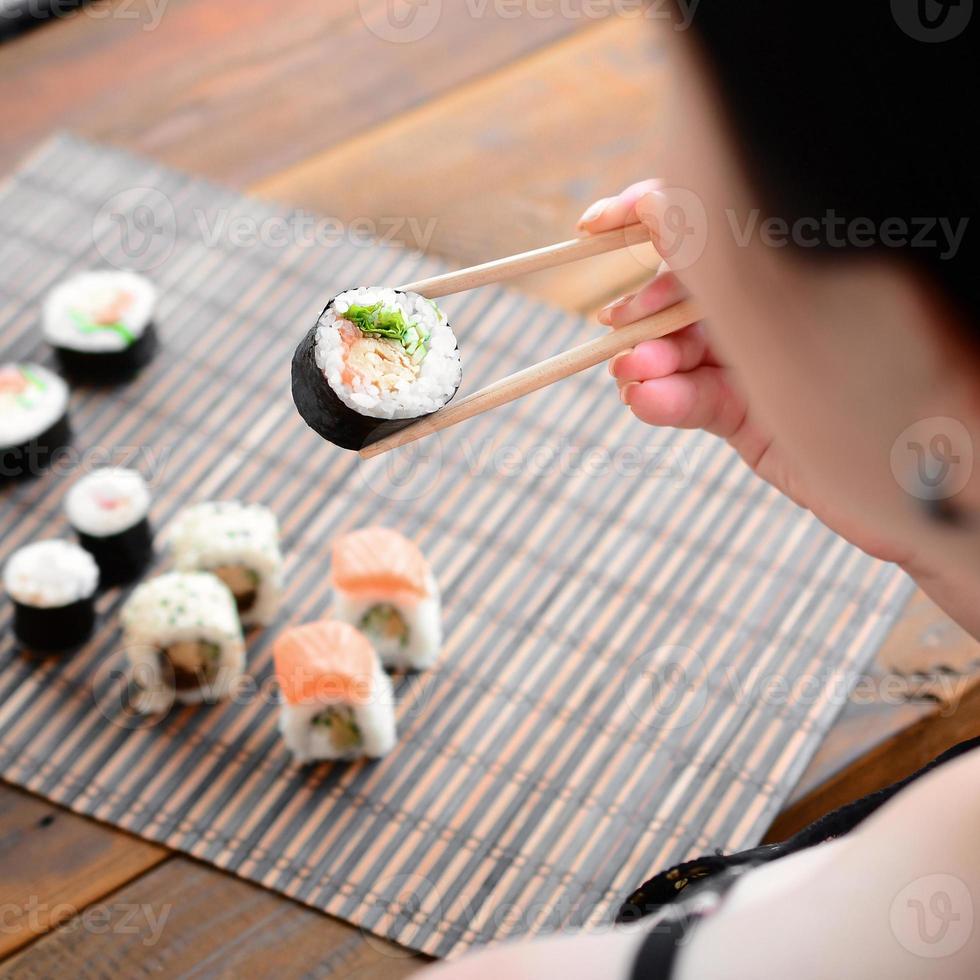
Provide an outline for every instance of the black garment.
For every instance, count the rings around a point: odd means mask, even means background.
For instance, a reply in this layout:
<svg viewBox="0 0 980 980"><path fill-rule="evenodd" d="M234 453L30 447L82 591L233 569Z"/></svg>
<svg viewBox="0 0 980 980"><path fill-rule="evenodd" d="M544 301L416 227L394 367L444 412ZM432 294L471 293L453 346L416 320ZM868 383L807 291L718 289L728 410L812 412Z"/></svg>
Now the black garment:
<svg viewBox="0 0 980 980"><path fill-rule="evenodd" d="M731 855L713 854L687 861L663 871L640 886L620 907L616 921L625 924L657 913L650 933L641 946L631 973L631 980L669 980L681 946L694 925L721 905L724 896L742 874L759 866L848 833L902 789L928 772L980 745L979 737L958 744L909 777L831 812L782 843L765 845Z"/></svg>
<svg viewBox="0 0 980 980"><path fill-rule="evenodd" d="M697 883L684 893L684 897L664 907L641 944L632 968L630 980L670 980L678 955L692 928L702 919L710 915L721 905L725 895L734 885L739 877L755 865L749 863L729 868L712 878Z"/></svg>

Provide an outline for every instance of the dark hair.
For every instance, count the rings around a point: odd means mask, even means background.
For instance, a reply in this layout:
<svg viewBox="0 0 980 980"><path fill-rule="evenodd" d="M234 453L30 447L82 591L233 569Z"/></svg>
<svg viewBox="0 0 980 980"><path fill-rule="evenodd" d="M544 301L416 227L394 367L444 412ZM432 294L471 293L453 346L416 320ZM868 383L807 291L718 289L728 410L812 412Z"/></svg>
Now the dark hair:
<svg viewBox="0 0 980 980"><path fill-rule="evenodd" d="M817 236L816 254L890 251L924 271L964 316L973 336L980 340L980 260L976 222L980 168L977 109L980 24L969 24L973 0L830 0L699 0L676 1L690 19L691 31L712 72L752 188L766 211L789 221L826 215L830 210L849 219L868 219L880 233L887 221L904 222L922 239L924 221L936 220L933 237L939 239L939 219L966 229L958 248L942 240L931 246L920 240L896 247L894 234L876 234L870 248Z"/></svg>

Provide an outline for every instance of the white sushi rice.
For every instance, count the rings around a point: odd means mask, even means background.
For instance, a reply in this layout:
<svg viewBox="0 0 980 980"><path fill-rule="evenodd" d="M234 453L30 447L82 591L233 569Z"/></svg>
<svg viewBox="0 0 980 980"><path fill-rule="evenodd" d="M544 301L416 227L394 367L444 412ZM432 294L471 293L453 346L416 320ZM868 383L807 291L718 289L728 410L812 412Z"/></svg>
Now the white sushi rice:
<svg viewBox="0 0 980 980"><path fill-rule="evenodd" d="M245 645L232 594L222 582L210 574L172 572L157 577L139 586L124 605L120 615L127 657L130 663L133 679L146 695L138 701L138 707L147 712L163 710L176 699L186 704L215 701L227 696L243 673L245 662ZM174 691L161 663L161 652L175 644L195 642L214 644L220 650L216 676L195 689Z"/></svg>
<svg viewBox="0 0 980 980"><path fill-rule="evenodd" d="M400 293L385 287L362 287L339 294L321 316L316 329L315 358L331 389L347 407L364 416L383 419L413 418L436 411L448 402L458 388L461 377L461 366L455 338L444 313L431 301L415 293ZM401 311L407 322L420 325L430 336L429 349L421 362L419 376L414 381L402 380L391 393L374 384L360 381L351 388L343 382L344 362L344 346L337 326L350 306L370 306L382 302L385 310Z"/></svg>
<svg viewBox="0 0 980 980"><path fill-rule="evenodd" d="M134 272L115 270L100 270L80 273L60 283L49 292L43 307L43 330L46 340L54 346L85 352L102 353L123 351L142 335L152 318L157 298L156 289L148 279ZM105 324L107 310L111 314Z"/></svg>
<svg viewBox="0 0 980 980"><path fill-rule="evenodd" d="M144 479L136 470L110 467L95 470L83 477L70 488L65 499L65 509L69 522L76 531L95 537L108 537L130 529L146 517L150 506L150 492Z"/></svg>
<svg viewBox="0 0 980 980"><path fill-rule="evenodd" d="M45 432L63 417L68 407L69 391L67 384L59 377L44 367L28 363L5 363L0 366L0 450L21 446Z"/></svg>
<svg viewBox="0 0 980 980"><path fill-rule="evenodd" d="M242 625L268 625L274 618L279 606L283 584L283 562L279 542L279 528L275 515L265 506L234 501L212 501L191 506L180 513L168 529L166 539L173 551L175 568L186 571L208 571L224 566L244 566L258 577L256 601L253 606L241 614Z"/></svg>
<svg viewBox="0 0 980 980"><path fill-rule="evenodd" d="M380 757L388 753L396 744L395 700L391 681L376 661L370 685L370 695L361 700L348 702L281 703L278 728L285 742L299 764L322 759L350 759L362 756ZM346 750L338 750L331 737L329 730L314 725L312 720L329 706L349 706L363 738L360 746Z"/></svg>
<svg viewBox="0 0 980 980"><path fill-rule="evenodd" d="M99 574L97 565L91 555L79 546L65 540L55 539L33 543L23 547L14 553L5 566L3 580L5 589L12 599L20 604L38 608L60 608L92 597L98 586Z"/></svg>
<svg viewBox="0 0 980 980"><path fill-rule="evenodd" d="M437 582L431 572L426 577L426 597L411 605L378 591L377 595L366 595L362 592L351 594L337 586L333 609L333 617L354 626L368 636L384 664L389 668L420 670L430 668L438 657L442 643L441 601ZM396 637L384 636L368 629L364 620L372 610L381 605L392 606L402 618L408 630L404 641Z"/></svg>

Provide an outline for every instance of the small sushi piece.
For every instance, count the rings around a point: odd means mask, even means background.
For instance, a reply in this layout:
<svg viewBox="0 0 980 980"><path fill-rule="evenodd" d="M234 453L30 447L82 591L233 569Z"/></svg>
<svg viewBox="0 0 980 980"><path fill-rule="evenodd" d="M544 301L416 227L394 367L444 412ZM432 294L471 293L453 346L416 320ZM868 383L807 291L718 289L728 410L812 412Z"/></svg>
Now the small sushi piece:
<svg viewBox="0 0 980 980"><path fill-rule="evenodd" d="M83 549L71 542L56 539L32 543L17 550L9 559L4 570L4 588L15 604L14 631L19 641L28 649L42 653L66 651L82 646L91 636L96 622L94 600L99 580L98 568L93 558Z"/></svg>
<svg viewBox="0 0 980 980"><path fill-rule="evenodd" d="M74 379L85 382L106 383L128 380L151 360L158 346L156 332L152 320L157 297L156 289L148 279L134 272L113 270L85 272L71 277L53 288L46 298L43 309L43 332L46 340L53 346L65 373Z"/></svg>
<svg viewBox="0 0 980 980"><path fill-rule="evenodd" d="M435 303L417 294L381 287L361 287L338 294L328 305L296 350L292 364L292 395L301 417L321 436L341 448L357 450L447 405L457 391L461 380L461 365L455 337L444 314Z"/></svg>
<svg viewBox="0 0 980 980"><path fill-rule="evenodd" d="M349 624L335 621L319 621L289 629L278 637L273 648L275 671L282 693L279 728L287 746L300 763L323 759L350 759L362 756L381 757L391 750L397 740L392 687L369 640Z"/></svg>
<svg viewBox="0 0 980 980"><path fill-rule="evenodd" d="M101 585L105 587L133 582L143 574L153 557L153 538L148 516L151 497L146 482L136 470L111 467L94 470L83 477L71 487L65 498L65 509L69 521L78 536L80 544L94 557L99 567Z"/></svg>
<svg viewBox="0 0 980 980"><path fill-rule="evenodd" d="M65 381L45 368L31 363L2 363L0 367L0 482L34 476L50 465L53 456L70 442L71 436L68 413L69 391Z"/></svg>
<svg viewBox="0 0 980 980"><path fill-rule="evenodd" d="M441 603L439 589L431 568L419 548L400 532L384 527L365 527L335 540L332 559L332 582L336 594L334 613L337 618L362 630L371 641L387 667L420 670L430 667L438 656L442 644Z"/></svg>
<svg viewBox="0 0 980 980"><path fill-rule="evenodd" d="M264 506L233 501L214 501L193 505L180 513L168 531L168 540L173 550L175 568L186 571L208 571L225 583L232 592L243 625L268 625L276 616L282 592L282 557L280 549L278 523L274 514Z"/></svg>
<svg viewBox="0 0 980 980"><path fill-rule="evenodd" d="M139 709L148 713L167 709L174 699L183 703L214 702L228 695L242 675L245 663L245 646L233 596L225 584L209 573L172 572L154 578L136 588L121 611L125 650L131 666L132 680L142 693L135 701Z"/></svg>

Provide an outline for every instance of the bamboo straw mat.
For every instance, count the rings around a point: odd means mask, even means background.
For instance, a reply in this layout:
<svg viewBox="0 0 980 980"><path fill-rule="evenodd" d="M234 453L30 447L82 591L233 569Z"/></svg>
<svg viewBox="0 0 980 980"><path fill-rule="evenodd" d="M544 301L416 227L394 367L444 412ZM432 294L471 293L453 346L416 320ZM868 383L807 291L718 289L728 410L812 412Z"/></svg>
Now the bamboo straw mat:
<svg viewBox="0 0 980 980"><path fill-rule="evenodd" d="M441 956L504 937L606 923L633 886L667 864L715 848L741 848L755 843L784 801L910 593L902 574L857 552L755 478L725 445L704 434L645 428L622 407L601 367L368 465L318 439L294 412L289 389L290 353L331 295L352 285L398 283L439 271L439 264L407 249L381 245L121 152L63 135L45 144L0 190L0 356L55 364L39 333L39 309L45 291L74 270L120 266L144 271L159 285L160 354L135 382L109 391L76 387L71 397L74 446L52 473L0 491L0 562L30 539L69 535L61 507L66 488L87 468L108 463L138 467L154 488L153 523L159 533L188 501L238 498L271 506L281 522L289 588L277 624L249 635L250 690L231 703L174 710L162 719L134 720L126 710L124 662L117 622L124 589L101 595L98 634L76 655L34 660L17 649L10 628L11 602L0 602L0 776L81 813L179 850L417 950ZM395 678L400 743L385 760L297 767L279 740L270 647L277 630L329 612L328 555L334 534L370 523L387 523L419 541L443 586L446 644L435 670ZM501 287L447 300L464 361L464 392L595 334L596 325Z"/></svg>

